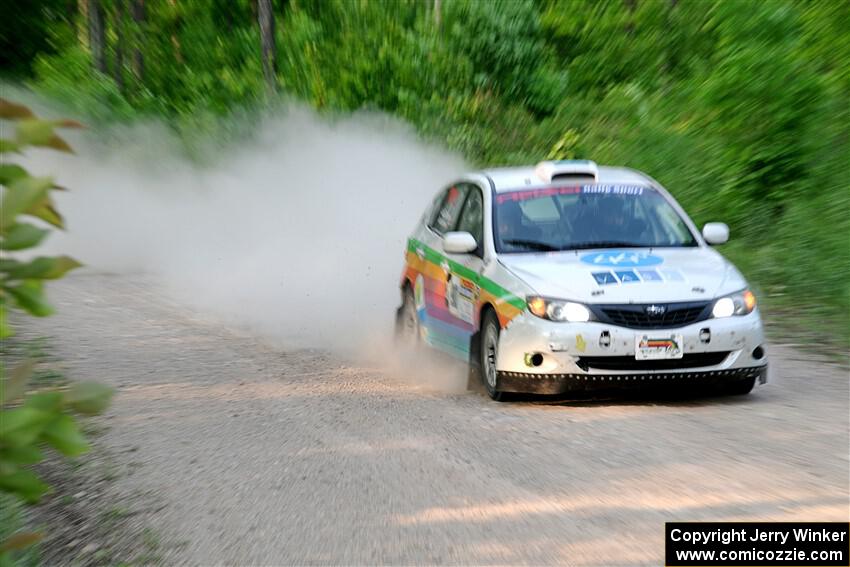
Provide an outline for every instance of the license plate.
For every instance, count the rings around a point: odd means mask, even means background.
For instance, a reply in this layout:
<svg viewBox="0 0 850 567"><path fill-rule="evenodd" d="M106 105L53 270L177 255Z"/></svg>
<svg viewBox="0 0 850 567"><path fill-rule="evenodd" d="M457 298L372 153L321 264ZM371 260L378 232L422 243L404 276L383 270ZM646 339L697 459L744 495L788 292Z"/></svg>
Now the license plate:
<svg viewBox="0 0 850 567"><path fill-rule="evenodd" d="M683 336L680 334L651 334L647 333L635 337L635 359L640 360L663 359L679 359L683 357Z"/></svg>

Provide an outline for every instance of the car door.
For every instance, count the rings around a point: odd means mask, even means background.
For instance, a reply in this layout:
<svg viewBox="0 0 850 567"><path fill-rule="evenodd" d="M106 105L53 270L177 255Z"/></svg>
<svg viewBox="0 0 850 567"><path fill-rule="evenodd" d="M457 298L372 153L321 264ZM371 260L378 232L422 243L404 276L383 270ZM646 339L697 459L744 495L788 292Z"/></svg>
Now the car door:
<svg viewBox="0 0 850 567"><path fill-rule="evenodd" d="M446 296L448 276L451 271L450 261L443 249L442 242L443 235L454 230L462 211L469 187L464 184L456 183L444 190L439 197L414 249L420 268L414 284L414 292L420 324L424 339L428 344L454 355L461 356L465 347L458 320L449 309Z"/></svg>
<svg viewBox="0 0 850 567"><path fill-rule="evenodd" d="M479 294L478 273L481 268L481 240L483 233L483 199L481 189L469 183L457 183L446 190L441 201L435 209L429 223L422 252L430 262L427 274L417 285L423 287L421 295L424 309L420 311L420 322L424 327L426 341L433 346L464 359L468 357L470 338L476 327L477 306ZM469 254L449 254L443 250L442 239L446 232L464 230L470 232L479 244L478 250Z"/></svg>

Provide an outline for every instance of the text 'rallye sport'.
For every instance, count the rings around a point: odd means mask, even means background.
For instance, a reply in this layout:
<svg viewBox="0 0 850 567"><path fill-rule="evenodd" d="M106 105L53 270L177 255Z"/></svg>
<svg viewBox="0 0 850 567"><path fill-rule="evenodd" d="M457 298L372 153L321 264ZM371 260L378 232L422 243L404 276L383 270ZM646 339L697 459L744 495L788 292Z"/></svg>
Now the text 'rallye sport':
<svg viewBox="0 0 850 567"><path fill-rule="evenodd" d="M406 262L401 281L402 304L397 313L397 333L403 340L434 347L468 361L480 374L488 394L497 401L507 392L557 394L575 390L671 383L716 384L728 393L748 393L757 381L766 382L767 366L762 325L754 296L740 272L709 245L726 242L729 228L721 223L707 223L701 233L668 192L649 176L631 169L598 166L590 160L546 161L534 167L500 168L467 175L439 193L407 241Z"/></svg>

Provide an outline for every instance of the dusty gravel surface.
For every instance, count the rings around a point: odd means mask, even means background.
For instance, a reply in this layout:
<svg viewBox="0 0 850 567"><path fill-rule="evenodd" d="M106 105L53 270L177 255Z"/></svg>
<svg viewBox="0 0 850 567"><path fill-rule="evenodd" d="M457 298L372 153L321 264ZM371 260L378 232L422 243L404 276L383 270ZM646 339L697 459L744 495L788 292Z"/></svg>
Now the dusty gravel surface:
<svg viewBox="0 0 850 567"><path fill-rule="evenodd" d="M132 461L133 472L115 479L114 494L148 494L140 515L163 538L165 564L567 564L612 565L662 562L664 521L680 520L848 520L848 370L809 357L803 349L772 345L773 382L746 397L680 400L532 401L498 404L475 392L453 393L420 387L389 372L356 365L319 350L295 350L271 344L166 300L152 280L102 275L76 275L50 287L58 315L38 322L37 331L50 336L72 379L94 378L118 389L101 442L116 456Z"/></svg>

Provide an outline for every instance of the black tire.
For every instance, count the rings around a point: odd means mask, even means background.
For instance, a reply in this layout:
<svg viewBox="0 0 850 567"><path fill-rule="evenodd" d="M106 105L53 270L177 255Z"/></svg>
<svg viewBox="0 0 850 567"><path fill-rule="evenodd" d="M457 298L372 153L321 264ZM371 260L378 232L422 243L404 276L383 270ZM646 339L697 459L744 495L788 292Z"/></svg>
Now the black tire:
<svg viewBox="0 0 850 567"><path fill-rule="evenodd" d="M496 359L497 361L500 326L498 319L494 311L487 309L482 319L479 341L479 373L481 377L481 381L490 398L496 401L506 401L505 393L498 391L497 386Z"/></svg>
<svg viewBox="0 0 850 567"><path fill-rule="evenodd" d="M722 390L725 395L737 396L749 394L754 387L756 378L752 377L737 381L723 386Z"/></svg>
<svg viewBox="0 0 850 567"><path fill-rule="evenodd" d="M398 344L403 347L415 348L419 346L420 338L419 322L416 310L415 299L412 291L409 287L405 287L402 294L402 304L397 313L395 329L395 337Z"/></svg>

